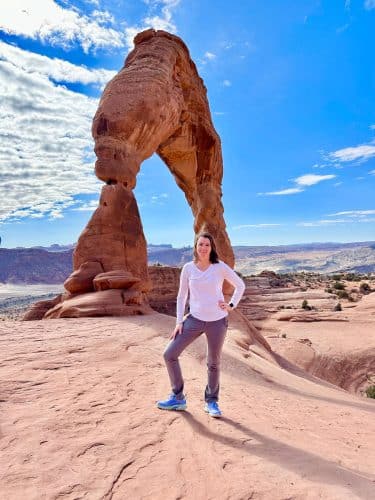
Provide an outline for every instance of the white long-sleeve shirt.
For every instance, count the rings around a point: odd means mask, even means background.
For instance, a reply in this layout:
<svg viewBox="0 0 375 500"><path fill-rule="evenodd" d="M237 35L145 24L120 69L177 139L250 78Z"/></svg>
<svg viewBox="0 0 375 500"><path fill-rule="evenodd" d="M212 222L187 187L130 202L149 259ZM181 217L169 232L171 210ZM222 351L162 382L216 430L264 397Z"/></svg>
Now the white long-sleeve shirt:
<svg viewBox="0 0 375 500"><path fill-rule="evenodd" d="M203 321L216 321L228 315L227 310L222 310L219 306L219 302L224 300L222 288L224 279L235 287L234 292L230 301L236 307L241 299L245 289L245 285L243 281L228 265L221 261L213 265L212 262L205 271L201 271L194 262L189 262L183 266L180 277L180 284L177 299L177 314L176 323L182 323L188 294L190 291L189 302L191 315Z"/></svg>

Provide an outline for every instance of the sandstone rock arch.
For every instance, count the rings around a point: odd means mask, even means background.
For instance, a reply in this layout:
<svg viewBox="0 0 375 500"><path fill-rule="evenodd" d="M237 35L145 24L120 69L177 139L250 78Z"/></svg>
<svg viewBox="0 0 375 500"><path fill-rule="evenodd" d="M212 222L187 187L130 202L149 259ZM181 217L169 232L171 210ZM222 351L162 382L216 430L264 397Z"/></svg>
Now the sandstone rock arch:
<svg viewBox="0 0 375 500"><path fill-rule="evenodd" d="M97 159L95 169L97 177L107 183L102 189L99 205L80 237L73 256L74 272L65 283L71 308L59 304L47 313L47 317L109 313L133 314L144 311L147 303L145 295L149 288L146 243L136 201L133 192L142 162L156 152L166 164L185 196L194 216L194 231L208 230L215 237L220 257L233 267L234 259L224 220L221 188L223 169L220 139L212 123L205 87L183 41L175 35L151 29L138 34L134 40L135 48L128 56L122 69L106 86L93 121L92 131ZM103 305L101 312L96 310L101 300ZM87 294L77 299L70 295ZM89 293L96 290L95 298Z"/></svg>

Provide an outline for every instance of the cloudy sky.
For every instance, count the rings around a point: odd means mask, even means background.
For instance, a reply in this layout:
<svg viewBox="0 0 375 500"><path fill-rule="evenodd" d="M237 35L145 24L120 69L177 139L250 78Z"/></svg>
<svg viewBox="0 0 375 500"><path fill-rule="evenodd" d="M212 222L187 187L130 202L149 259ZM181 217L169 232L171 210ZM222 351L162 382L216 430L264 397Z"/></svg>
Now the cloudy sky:
<svg viewBox="0 0 375 500"><path fill-rule="evenodd" d="M375 240L375 12L375 0L270 0L266 1L150 0L2 0L0 4L0 233L4 247L75 243L97 204L101 183L93 174L94 160L90 128L102 89L121 67L137 32L149 27L175 32L185 41L207 87L214 124L222 139L224 162L223 198L228 232L233 244L265 245L325 241L356 241ZM192 243L192 214L168 170L157 156L143 164L135 190L148 243L172 243L175 247Z"/></svg>

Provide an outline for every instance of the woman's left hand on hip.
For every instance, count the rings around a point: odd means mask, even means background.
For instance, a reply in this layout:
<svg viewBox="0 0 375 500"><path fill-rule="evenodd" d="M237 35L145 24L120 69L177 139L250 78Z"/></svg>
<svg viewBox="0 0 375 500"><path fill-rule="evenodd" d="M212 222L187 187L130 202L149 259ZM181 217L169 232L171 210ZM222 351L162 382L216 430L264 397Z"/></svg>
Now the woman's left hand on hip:
<svg viewBox="0 0 375 500"><path fill-rule="evenodd" d="M230 311L232 308L224 301L218 301L219 308L223 310Z"/></svg>

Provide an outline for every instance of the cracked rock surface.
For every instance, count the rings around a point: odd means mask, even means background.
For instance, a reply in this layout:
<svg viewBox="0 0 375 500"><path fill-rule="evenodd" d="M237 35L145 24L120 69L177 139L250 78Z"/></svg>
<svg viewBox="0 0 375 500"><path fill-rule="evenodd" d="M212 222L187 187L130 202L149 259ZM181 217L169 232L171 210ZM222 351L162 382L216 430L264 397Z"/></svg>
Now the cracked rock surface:
<svg viewBox="0 0 375 500"><path fill-rule="evenodd" d="M180 358L185 379L188 408L186 412L169 412L156 409L155 402L170 392L166 369L163 362L162 353L174 324L174 318L156 313L147 316L67 319L21 322L4 321L0 327L1 356L0 361L0 451L1 497L8 500L37 499L246 499L373 499L375 452L369 438L375 434L374 401L357 397L320 380L285 362L283 369L266 349L253 348L250 342L237 342L248 334L244 325L232 317L222 357L221 396L222 419L211 419L203 410L203 392L206 381L205 342L203 337L189 347Z"/></svg>

